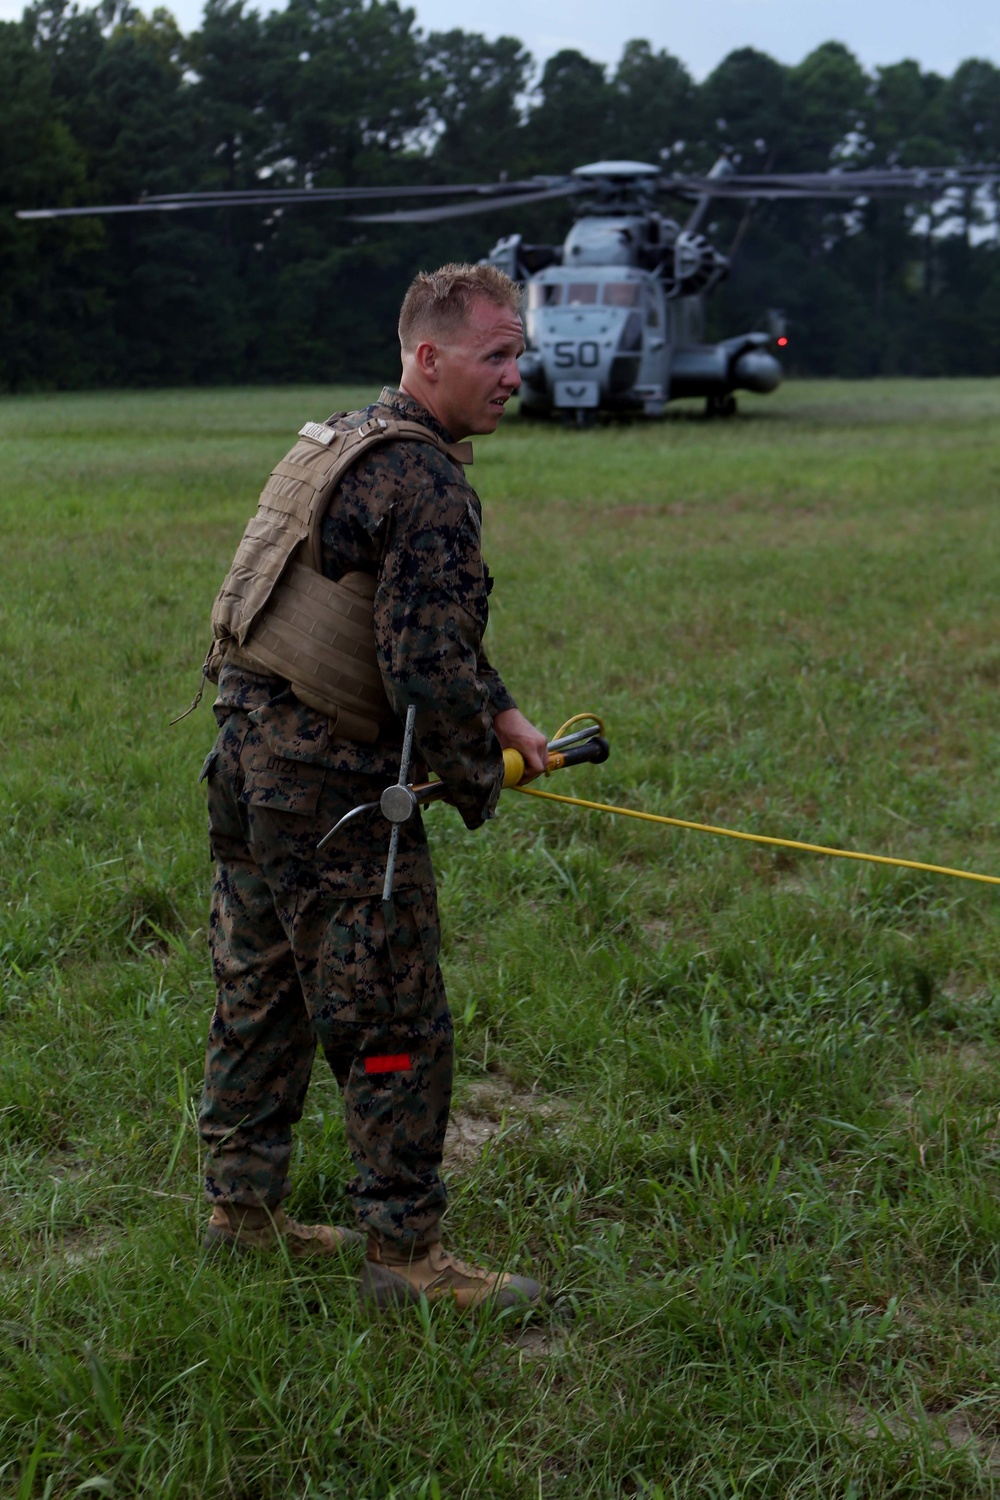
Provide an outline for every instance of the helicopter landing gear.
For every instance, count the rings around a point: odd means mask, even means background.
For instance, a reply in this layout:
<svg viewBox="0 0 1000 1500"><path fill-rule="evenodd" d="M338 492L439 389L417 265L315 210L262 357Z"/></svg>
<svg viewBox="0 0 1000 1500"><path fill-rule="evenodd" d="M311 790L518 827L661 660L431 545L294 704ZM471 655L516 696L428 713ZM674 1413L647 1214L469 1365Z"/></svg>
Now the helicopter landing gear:
<svg viewBox="0 0 1000 1500"><path fill-rule="evenodd" d="M714 394L706 397L705 414L706 418L723 417L731 417L737 413L737 404L735 396L731 394L721 395Z"/></svg>
<svg viewBox="0 0 1000 1500"><path fill-rule="evenodd" d="M705 396L705 417L736 417L736 396Z"/></svg>

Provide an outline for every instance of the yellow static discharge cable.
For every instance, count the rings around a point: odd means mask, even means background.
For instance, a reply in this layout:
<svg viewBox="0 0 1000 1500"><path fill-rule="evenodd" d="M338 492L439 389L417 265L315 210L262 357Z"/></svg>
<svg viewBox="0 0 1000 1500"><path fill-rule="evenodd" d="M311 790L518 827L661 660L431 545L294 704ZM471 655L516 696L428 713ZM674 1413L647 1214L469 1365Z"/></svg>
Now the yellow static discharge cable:
<svg viewBox="0 0 1000 1500"><path fill-rule="evenodd" d="M810 843L748 833L581 799L543 791L530 786L517 785L511 789L530 796L665 825L773 846L933 873L992 884L1000 886L1000 877L910 860L862 852L842 850Z"/></svg>
<svg viewBox="0 0 1000 1500"><path fill-rule="evenodd" d="M530 796L669 826L777 847L931 873L1000 886L1000 877L927 863L881 855L837 849L805 842L743 832L581 799L540 790L530 786L514 785L511 789ZM568 726L581 718L595 719L603 733L603 725L596 714L578 714L559 730L556 738L564 734Z"/></svg>

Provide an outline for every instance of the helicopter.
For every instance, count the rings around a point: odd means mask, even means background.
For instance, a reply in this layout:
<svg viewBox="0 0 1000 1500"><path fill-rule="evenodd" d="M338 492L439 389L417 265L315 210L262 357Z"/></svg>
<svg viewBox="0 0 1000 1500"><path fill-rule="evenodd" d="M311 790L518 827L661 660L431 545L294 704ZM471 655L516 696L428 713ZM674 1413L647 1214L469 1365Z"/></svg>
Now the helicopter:
<svg viewBox="0 0 1000 1500"><path fill-rule="evenodd" d="M753 330L713 343L705 341L705 300L729 273L730 261L701 231L715 199L765 200L803 198L864 202L872 196L906 193L934 202L954 191L972 192L998 179L998 166L872 169L844 167L816 173L743 173L724 155L704 177L669 174L651 163L609 159L578 167L569 174L476 184L422 184L394 187L272 187L145 196L131 204L19 210L23 220L240 207L342 203L363 208L369 200L459 198L460 202L348 213L351 223L392 224L432 223L562 198L582 200L563 245L529 245L518 232L502 236L482 260L504 271L525 290L525 350L520 360L520 411L526 416L559 416L584 426L600 414L658 417L672 399L703 398L707 415L733 415L738 390L767 394L779 387L783 371L775 352L788 344L782 313L770 310L766 330ZM683 226L654 207L659 194L695 203Z"/></svg>
<svg viewBox="0 0 1000 1500"><path fill-rule="evenodd" d="M526 286L525 325L527 348L519 363L522 378L521 409L527 416L571 412L581 424L596 410L659 416L670 398L704 396L709 415L733 415L738 388L765 394L777 388L783 372L771 349L787 342L779 315L771 314L772 328L768 332L752 331L711 345L704 340L704 300L729 272L729 260L697 231L711 198L705 194L683 228L653 210L647 185L659 183L660 171L646 162L606 161L578 167L572 177L595 188L597 200L574 222L563 246L525 246L518 234L499 240L486 259ZM724 157L713 169L716 178L736 170Z"/></svg>

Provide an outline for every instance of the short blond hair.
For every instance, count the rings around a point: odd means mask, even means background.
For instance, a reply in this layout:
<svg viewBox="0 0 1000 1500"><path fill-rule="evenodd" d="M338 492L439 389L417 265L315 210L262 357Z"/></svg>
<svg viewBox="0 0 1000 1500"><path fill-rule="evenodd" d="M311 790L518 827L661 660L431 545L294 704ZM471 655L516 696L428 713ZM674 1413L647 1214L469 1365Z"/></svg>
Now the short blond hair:
<svg viewBox="0 0 1000 1500"><path fill-rule="evenodd" d="M408 289L401 307L398 330L401 348L404 354L412 351L423 337L443 337L465 324L475 300L484 299L519 316L521 311L521 291L517 284L494 265L450 263L432 272L419 272Z"/></svg>

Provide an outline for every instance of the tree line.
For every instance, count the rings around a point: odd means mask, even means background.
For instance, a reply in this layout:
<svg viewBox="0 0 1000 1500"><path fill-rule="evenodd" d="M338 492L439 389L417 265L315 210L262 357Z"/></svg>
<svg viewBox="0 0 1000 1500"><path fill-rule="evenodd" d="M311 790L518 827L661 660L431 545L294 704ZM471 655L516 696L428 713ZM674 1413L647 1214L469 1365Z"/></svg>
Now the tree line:
<svg viewBox="0 0 1000 1500"><path fill-rule="evenodd" d="M428 227L363 226L335 206L206 209L194 212L32 222L15 220L15 208L131 201L147 194L278 185L306 187L476 181L564 171L597 158L635 158L680 171L705 172L724 150L746 170L821 170L835 164L914 166L996 162L1000 157L1000 69L985 60L966 60L947 79L907 61L867 72L844 45L830 41L791 67L750 48L734 51L700 84L670 53L632 40L613 69L566 50L538 67L520 41L459 31L423 34L396 0L296 0L263 17L241 0L207 0L200 29L187 36L164 7L147 15L126 0L81 9L73 0L36 0L18 21L0 23L0 390L169 384L352 380L394 376L394 319L404 285L419 266L482 256L501 233L560 241L571 220L567 206L539 205ZM710 326L717 336L759 326L767 308L780 305L788 317L791 368L808 374L986 374L1000 371L1000 234L995 190L946 202L762 203L751 212L720 204L705 229L724 252L735 248L732 276L710 303Z"/></svg>

